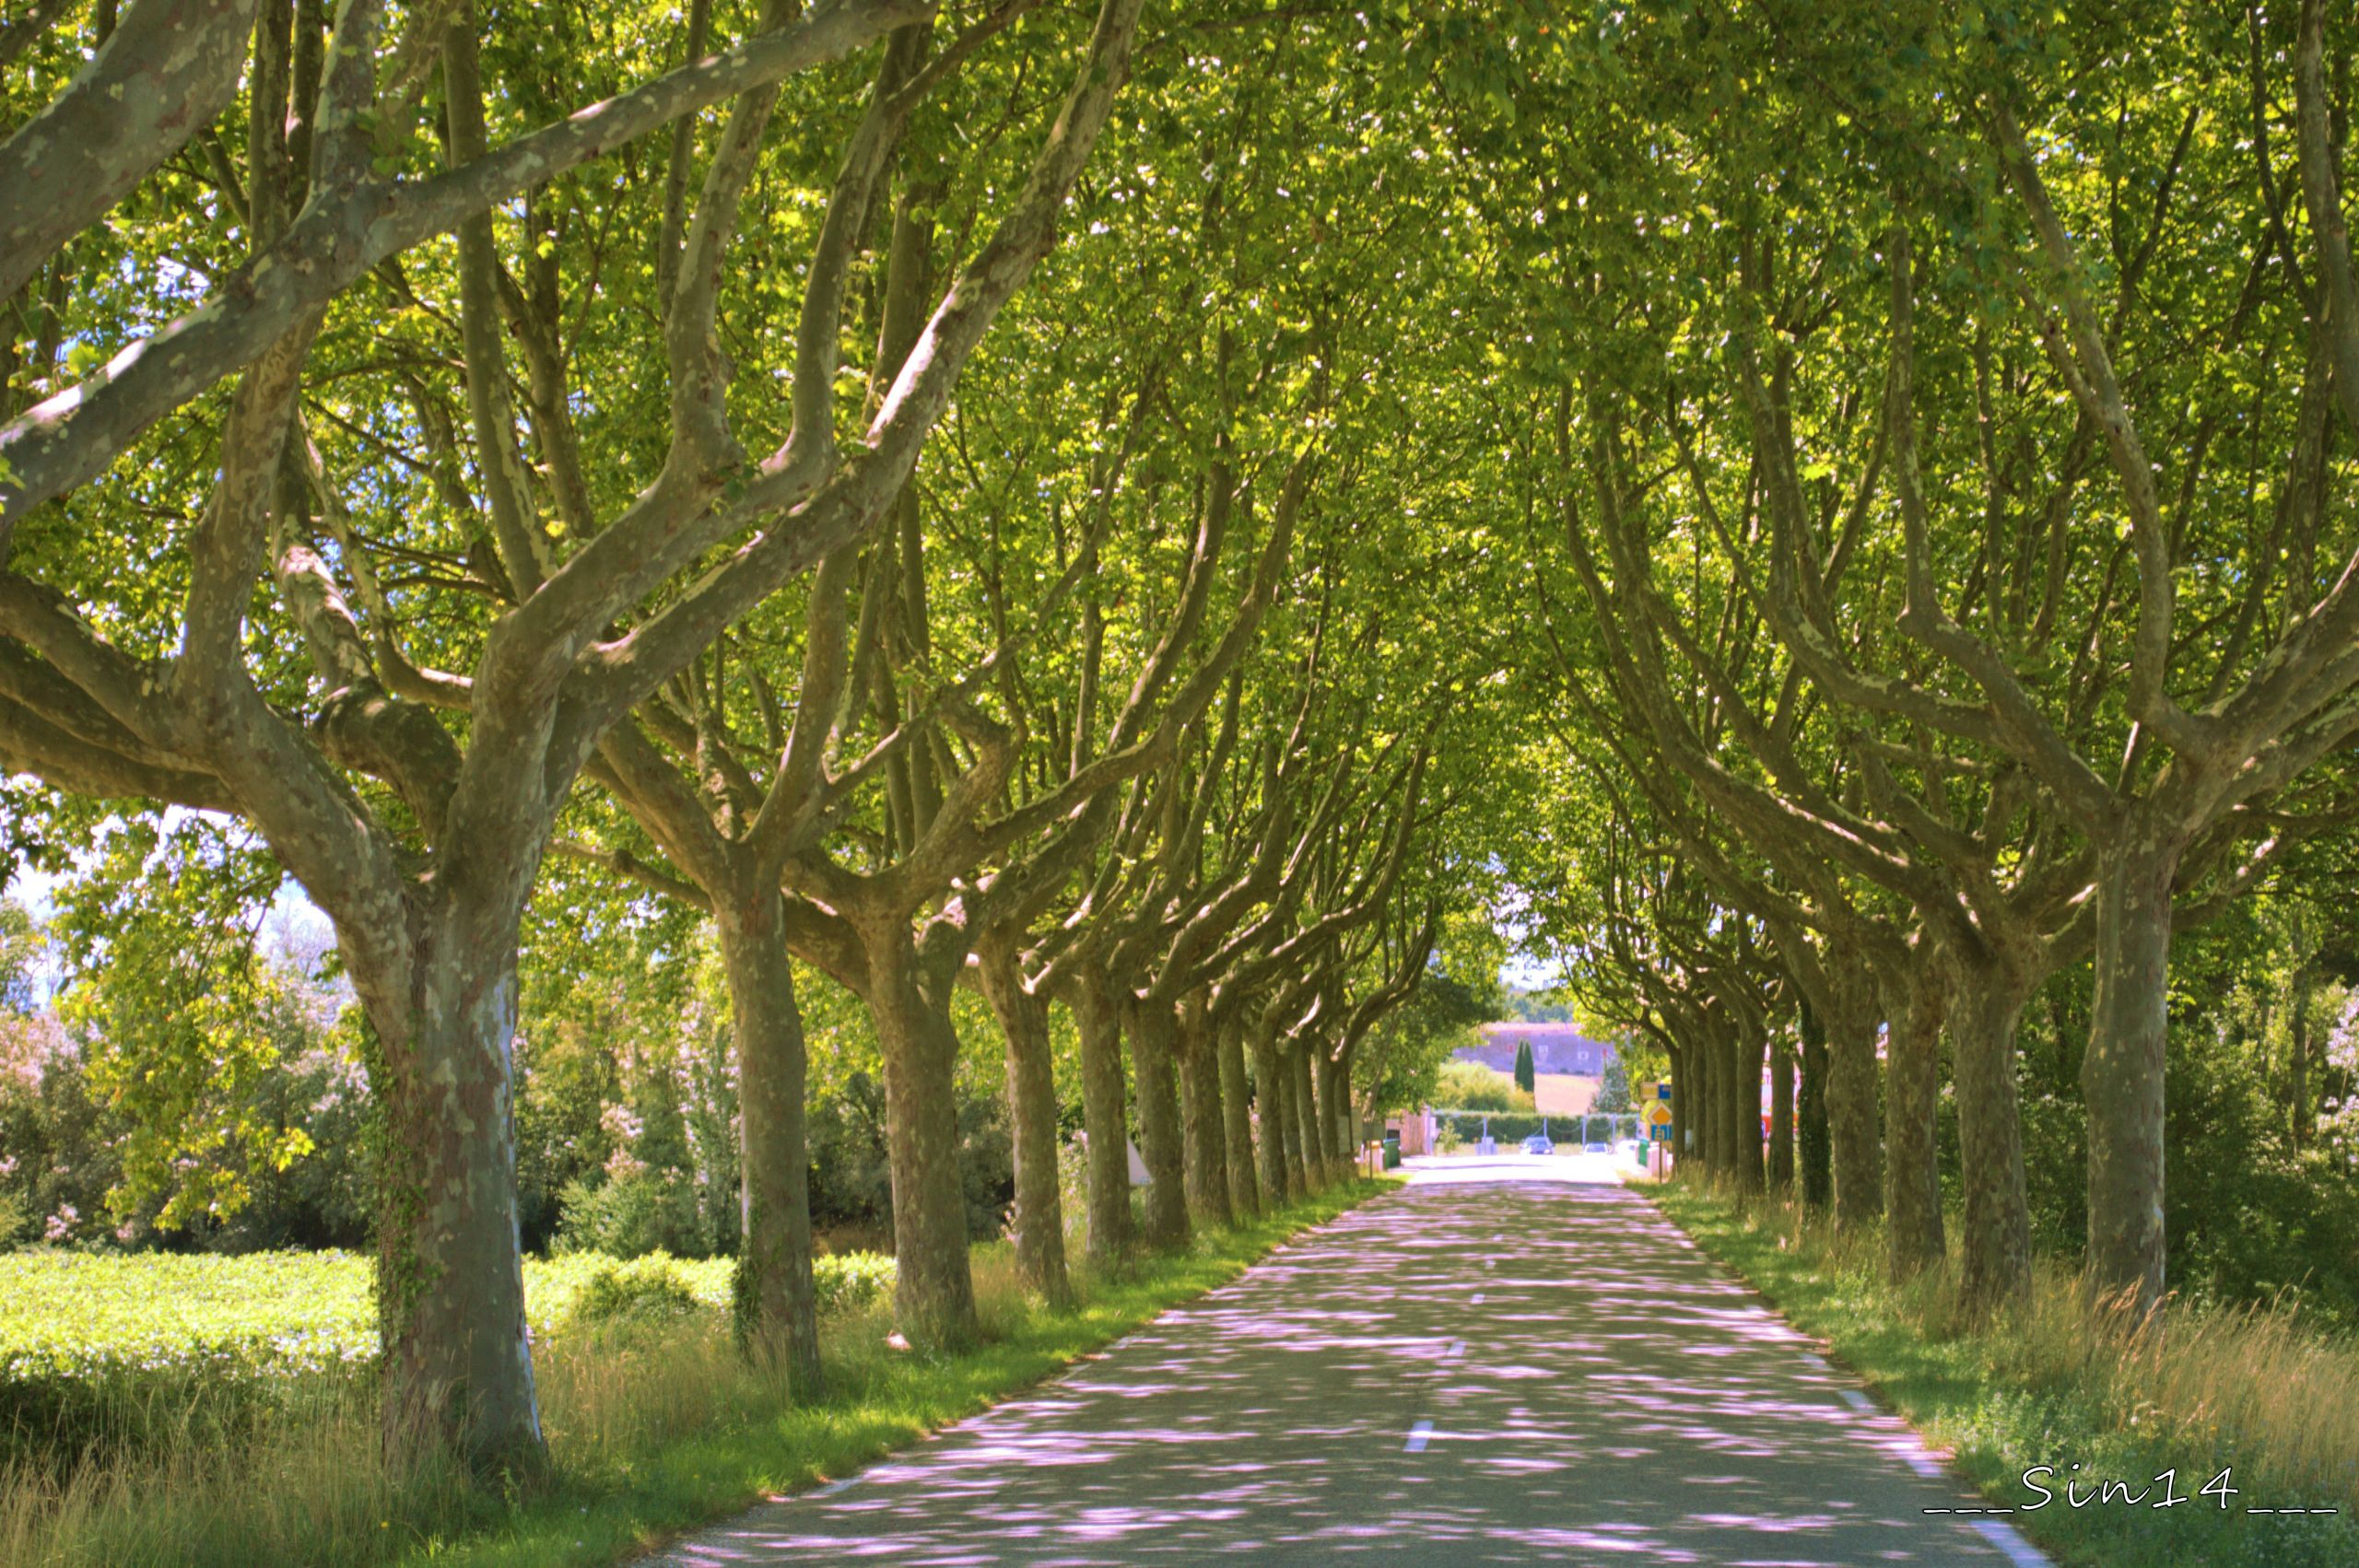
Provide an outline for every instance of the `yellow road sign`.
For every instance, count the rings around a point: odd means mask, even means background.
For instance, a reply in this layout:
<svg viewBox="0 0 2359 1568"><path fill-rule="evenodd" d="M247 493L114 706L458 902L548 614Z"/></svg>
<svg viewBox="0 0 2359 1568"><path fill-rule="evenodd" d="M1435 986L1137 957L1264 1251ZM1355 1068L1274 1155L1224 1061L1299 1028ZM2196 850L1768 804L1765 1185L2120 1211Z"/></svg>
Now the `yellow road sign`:
<svg viewBox="0 0 2359 1568"><path fill-rule="evenodd" d="M1647 1112L1647 1118L1650 1125L1659 1126L1669 1126L1673 1119L1671 1106L1666 1103L1659 1100L1650 1105Z"/></svg>

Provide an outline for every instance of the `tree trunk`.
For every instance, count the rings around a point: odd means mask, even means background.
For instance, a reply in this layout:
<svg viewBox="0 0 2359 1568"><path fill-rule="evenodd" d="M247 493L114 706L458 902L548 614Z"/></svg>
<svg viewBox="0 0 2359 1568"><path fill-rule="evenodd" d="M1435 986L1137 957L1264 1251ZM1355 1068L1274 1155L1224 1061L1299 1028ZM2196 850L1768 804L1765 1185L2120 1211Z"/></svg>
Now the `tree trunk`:
<svg viewBox="0 0 2359 1568"><path fill-rule="evenodd" d="M1349 1086L1346 1066L1322 1048L1314 1059L1323 1151L1331 1174L1339 1177L1350 1168L1354 1159Z"/></svg>
<svg viewBox="0 0 2359 1568"><path fill-rule="evenodd" d="M1137 1100L1141 1151L1150 1179L1146 1189L1143 1235L1147 1246L1159 1250L1177 1250L1188 1245L1191 1234L1186 1191L1184 1140L1176 1077L1177 1022L1170 1006L1126 1000L1123 1011L1125 1031L1130 1040Z"/></svg>
<svg viewBox="0 0 2359 1568"><path fill-rule="evenodd" d="M1256 1026L1252 1047L1255 1087L1254 1117L1258 1124L1259 1182L1263 1200L1273 1209L1285 1206L1301 1194L1297 1181L1291 1175L1285 1150L1285 1080L1276 1038L1267 1028Z"/></svg>
<svg viewBox="0 0 2359 1568"><path fill-rule="evenodd" d="M1883 1211L1882 1152L1879 1139L1875 1045L1879 1012L1872 977L1853 967L1832 977L1837 987L1836 1005L1828 1020L1828 1077L1827 1102L1836 1219L1843 1226L1872 1222Z"/></svg>
<svg viewBox="0 0 2359 1568"><path fill-rule="evenodd" d="M748 1348L784 1365L798 1395L814 1397L821 1388L809 1204L806 1135L806 1046L786 945L784 904L774 880L742 895L715 899L717 933L730 992L739 1071L742 1235L736 1283L737 1327Z"/></svg>
<svg viewBox="0 0 2359 1568"><path fill-rule="evenodd" d="M1118 1268L1134 1248L1135 1238L1131 1199L1125 1092L1118 999L1111 991L1085 978L1073 987L1069 998L1078 1032L1086 1149L1087 1223L1086 1256L1092 1266L1105 1271Z"/></svg>
<svg viewBox="0 0 2359 1568"><path fill-rule="evenodd" d="M1671 1063L1672 1100L1671 1147L1674 1167L1696 1157L1688 1141L1696 1121L1693 1108L1697 1097L1693 1068L1694 1052L1679 1047L1667 1045L1666 1049Z"/></svg>
<svg viewBox="0 0 2359 1568"><path fill-rule="evenodd" d="M1314 1048L1307 1044L1291 1053L1286 1064L1293 1114L1288 1131L1298 1155L1305 1193L1316 1194L1328 1185L1320 1142L1318 1134L1318 1105L1315 1097L1310 1057Z"/></svg>
<svg viewBox="0 0 2359 1568"><path fill-rule="evenodd" d="M1215 1038L1221 1090L1226 1161L1233 1218L1240 1222L1258 1219L1262 1205L1255 1168L1243 1045L1244 1021L1233 1009L1218 1028Z"/></svg>
<svg viewBox="0 0 2359 1568"><path fill-rule="evenodd" d="M2142 1309L2159 1304L2165 1286L2165 1069L2167 1036L2167 975L2172 918L2170 892L2180 848L2147 833L2132 833L2136 845L2101 851L2096 881L2095 973L2091 1037L2081 1077L2088 1126L2088 1264L2100 1290L2130 1293Z"/></svg>
<svg viewBox="0 0 2359 1568"><path fill-rule="evenodd" d="M1770 1191L1782 1195L1791 1192L1795 1179L1794 1132L1794 1065L1792 1042L1781 1031L1770 1045L1770 1087L1771 1100L1767 1183Z"/></svg>
<svg viewBox="0 0 2359 1568"><path fill-rule="evenodd" d="M2016 1073L2015 1033L2026 989L2001 964L1965 960L1958 965L1959 995L1950 1019L1954 1040L1964 1192L1961 1294L1970 1311L2013 1310L2029 1300L2030 1247Z"/></svg>
<svg viewBox="0 0 2359 1568"><path fill-rule="evenodd" d="M921 980L919 957L903 921L863 931L870 957L869 1005L882 1045L897 1270L896 1306L902 1329L912 1340L952 1348L973 1341L977 1329L954 1092L957 1043L945 998L929 997Z"/></svg>
<svg viewBox="0 0 2359 1568"><path fill-rule="evenodd" d="M2297 1152L2315 1132L2315 1116L2311 1105L2309 1064L2309 1018L2313 983L2313 966L2308 955L2298 952L2291 1001L2292 1012L2289 1022L2290 1049L2288 1095L2290 1106L2289 1138Z"/></svg>
<svg viewBox="0 0 2359 1568"><path fill-rule="evenodd" d="M1726 1028L1730 1096L1727 1124L1736 1186L1741 1192L1758 1193L1764 1188L1762 1113L1763 1042L1754 1036L1748 1024L1731 1019Z"/></svg>
<svg viewBox="0 0 2359 1568"><path fill-rule="evenodd" d="M460 1453L479 1474L528 1478L547 1466L524 1317L516 1199L512 1043L518 998L516 917L469 919L443 911L421 920L405 975L355 974L356 989L368 1002L381 1060L373 1064L385 1141L379 1162L379 1302L383 1338L387 1441L396 1453L440 1446ZM343 941L343 952L386 951L396 944Z"/></svg>
<svg viewBox="0 0 2359 1568"><path fill-rule="evenodd" d="M1186 1196L1189 1207L1198 1224L1234 1225L1229 1201L1226 1141L1216 1045L1202 997L1189 997L1180 1002L1176 1041L1182 1112Z"/></svg>
<svg viewBox="0 0 2359 1568"><path fill-rule="evenodd" d="M1899 1282L1944 1259L1945 1245L1936 1132L1939 1083L1938 1041L1950 1007L1953 981L1947 963L1920 946L1904 975L1889 977L1885 1010L1889 1023L1886 1115L1887 1179L1887 1263L1889 1277Z"/></svg>
<svg viewBox="0 0 2359 1568"><path fill-rule="evenodd" d="M979 948L977 977L1003 1032L1013 1153L1015 1194L1014 1252L1019 1280L1057 1311L1072 1306L1074 1299L1066 1264L1059 1165L1058 1106L1055 1094L1047 1003L1024 983L1020 955L1012 944L994 942Z"/></svg>
<svg viewBox="0 0 2359 1568"><path fill-rule="evenodd" d="M1828 1056L1824 1027L1814 1010L1805 1000L1800 1008L1798 1031L1801 1038L1800 1081L1797 1096L1797 1159L1802 1200L1807 1207L1824 1211L1832 1200L1831 1140L1827 1103Z"/></svg>
<svg viewBox="0 0 2359 1568"><path fill-rule="evenodd" d="M1725 1172L1727 1165L1724 1146L1725 1123L1722 1101L1724 1070L1714 1040L1708 1035L1701 1035L1690 1044L1688 1054L1699 1089L1695 1117L1698 1163L1705 1174L1716 1176Z"/></svg>

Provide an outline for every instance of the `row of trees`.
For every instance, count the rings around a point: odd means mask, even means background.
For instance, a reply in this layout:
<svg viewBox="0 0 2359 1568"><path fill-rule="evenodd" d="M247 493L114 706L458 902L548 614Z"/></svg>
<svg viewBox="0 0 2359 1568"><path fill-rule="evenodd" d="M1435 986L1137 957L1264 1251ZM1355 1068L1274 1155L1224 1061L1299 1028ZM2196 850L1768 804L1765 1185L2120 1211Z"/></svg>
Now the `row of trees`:
<svg viewBox="0 0 2359 1568"><path fill-rule="evenodd" d="M915 1340L957 1344L976 1332L954 1086L956 992L978 992L1003 1035L1019 1270L1051 1302L1069 1300L1050 1009L1077 1027L1092 1254L1107 1266L1322 1184L1346 1158L1391 1052L1376 1030L1416 989L1464 888L1444 880L1451 808L1475 788L1447 740L1479 707L1480 649L1437 660L1438 609L1477 568L1419 534L1396 506L1409 458L1384 439L1409 396L1374 374L1387 319L1427 277L1374 271L1278 220L1414 172L1405 144L1365 137L1303 169L1256 157L1258 132L1306 142L1364 113L1336 36L1262 34L1252 69L1211 53L1228 21L1180 26L1142 56L1139 0L1069 8L875 3L525 11L487 37L475 7L247 3L53 8L9 32L0 187L13 332L0 435L0 742L20 846L37 831L52 856L163 808L237 821L332 921L368 1070L391 1436L461 1445L481 1469L529 1471L544 1455L521 1298L514 1052L527 907L552 855L709 920L726 980L742 1171L742 1281L757 1343L815 1386L807 1051L797 966L858 999L880 1043L900 1320ZM1152 1179L1135 1235L1125 1148L1133 1123ZM1261 95L1271 64L1325 83L1273 105ZM1396 586L1367 567L1425 555L1425 577Z"/></svg>
<svg viewBox="0 0 2359 1568"><path fill-rule="evenodd" d="M1516 308L1541 373L1513 427L1534 571L1547 604L1533 666L1560 694L1559 727L1590 856L1554 906L1595 1005L1661 1041L1705 1163L1748 1187L1791 1181L1846 1223L1884 1216L1895 1276L1946 1256L1937 1116L1954 1106L1966 1296L1989 1310L2025 1298L2032 1261L2017 1072L2023 1010L2050 977L2087 967L2085 1257L2099 1286L2152 1304L2165 1291L2165 1080L2172 943L2275 877L2321 874L2354 810L2347 745L2359 729L2359 574L2350 478L2359 420L2359 302L2342 214L2350 29L2319 1L2235 18L2163 4L2042 24L1931 6L1866 6L1792 33L1684 15L1633 19L1614 48L1630 77L1602 88L1585 41L1496 63L1521 104L1616 105L1546 158L1481 94L1460 109L1491 226L1531 285ZM1758 1123L1765 1041L1771 1045L1768 1161Z"/></svg>

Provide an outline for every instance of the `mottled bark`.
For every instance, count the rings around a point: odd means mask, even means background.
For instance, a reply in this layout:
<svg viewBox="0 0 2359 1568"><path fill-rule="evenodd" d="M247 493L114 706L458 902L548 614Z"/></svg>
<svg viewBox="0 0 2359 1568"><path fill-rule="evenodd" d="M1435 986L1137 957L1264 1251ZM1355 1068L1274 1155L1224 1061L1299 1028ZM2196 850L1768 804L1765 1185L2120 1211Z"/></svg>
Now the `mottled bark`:
<svg viewBox="0 0 2359 1568"><path fill-rule="evenodd" d="M1150 1178L1145 1193L1143 1236L1149 1247L1175 1251L1189 1244L1191 1230L1185 1184L1184 1138L1176 1072L1177 1020L1170 1007L1130 1001L1123 1006L1124 1032L1130 1042L1137 1102L1141 1153Z"/></svg>
<svg viewBox="0 0 2359 1568"><path fill-rule="evenodd" d="M2030 1247L2018 1097L2015 1035L2025 990L2001 965L1966 961L1958 966L1958 997L1949 1019L1954 1052L1963 1186L1961 1294L1975 1311L2009 1311L2027 1302L2030 1292Z"/></svg>
<svg viewBox="0 0 2359 1568"><path fill-rule="evenodd" d="M1299 1195L1285 1153L1283 1075L1276 1038L1267 1027L1255 1027L1252 1033L1255 1102L1253 1110L1259 1135L1257 1147L1259 1183L1263 1201L1273 1208L1283 1207Z"/></svg>
<svg viewBox="0 0 2359 1568"><path fill-rule="evenodd" d="M783 899L772 883L715 905L716 929L729 989L739 1069L742 1227L737 1298L740 1327L752 1349L782 1363L799 1395L816 1395L821 1386L809 1203L806 1126L806 1045L789 961Z"/></svg>
<svg viewBox="0 0 2359 1568"><path fill-rule="evenodd" d="M0 299L13 296L52 254L117 204L147 175L229 107L236 95L256 11L255 0L141 0L65 89L0 144Z"/></svg>
<svg viewBox="0 0 2359 1568"><path fill-rule="evenodd" d="M2095 980L2091 1037L2080 1073L2088 1122L2088 1263L2094 1281L2102 1290L2129 1293L2142 1307L2158 1304L2165 1287L2165 1068L2167 1036L2167 967L2172 924L2171 886L2178 858L2177 844L2147 842L2107 849L2100 856L2095 892Z"/></svg>
<svg viewBox="0 0 2359 1568"><path fill-rule="evenodd" d="M1743 1021L1731 1021L1726 1029L1726 1058L1729 1069L1728 1131L1732 1175L1740 1191L1758 1193L1764 1186L1762 1113L1762 1082L1765 1045Z"/></svg>
<svg viewBox="0 0 2359 1568"><path fill-rule="evenodd" d="M905 929L863 931L870 971L868 1000L883 1055L897 1269L896 1307L901 1328L912 1340L947 1348L973 1342L977 1330L953 1082L957 1046L945 995L930 994Z"/></svg>
<svg viewBox="0 0 2359 1568"><path fill-rule="evenodd" d="M1255 1168L1245 1062L1244 1019L1232 1013L1218 1024L1215 1043L1222 1102L1225 1161L1233 1219L1241 1222L1257 1219L1262 1211L1261 1187Z"/></svg>
<svg viewBox="0 0 2359 1568"><path fill-rule="evenodd" d="M1070 1306L1074 1299L1066 1263L1058 1163L1059 1131L1047 1002L1025 984L1019 954L1010 942L992 942L978 952L976 975L1003 1034L1007 1102L1010 1109L1015 1185L1014 1250L1019 1279L1058 1310Z"/></svg>
<svg viewBox="0 0 2359 1568"><path fill-rule="evenodd" d="M536 1473L546 1462L525 1326L514 1176L515 1136L512 1043L517 1010L516 917L512 910L478 919L441 912L421 922L413 972L395 976L355 972L356 988L379 1027L377 1088L385 1137L379 1173L380 1312L385 1344L387 1434L395 1451L454 1445L482 1474ZM406 992L404 1005L369 1005L391 991ZM346 941L347 955L377 945Z"/></svg>
<svg viewBox="0 0 2359 1568"><path fill-rule="evenodd" d="M1111 991L1084 980L1072 987L1069 999L1078 1032L1086 1151L1087 1223L1086 1256L1092 1266L1105 1271L1119 1266L1133 1251L1136 1241L1130 1194L1126 1100L1118 999Z"/></svg>
<svg viewBox="0 0 2359 1568"><path fill-rule="evenodd" d="M1887 1267L1891 1279L1899 1281L1943 1260L1945 1243L1936 1137L1940 1035L1950 1007L1953 981L1946 965L1920 948L1904 972L1886 977L1888 1082L1886 1104L1887 1196Z"/></svg>
<svg viewBox="0 0 2359 1568"><path fill-rule="evenodd" d="M1876 1040L1879 1012L1872 978L1862 967L1829 965L1836 995L1825 1024L1828 1036L1828 1114L1835 1214L1839 1224L1872 1223L1884 1210L1883 1154L1879 1137Z"/></svg>
<svg viewBox="0 0 2359 1568"><path fill-rule="evenodd" d="M1289 1053L1285 1065L1291 1115L1287 1128L1291 1159L1297 1163L1297 1174L1306 1193L1317 1193L1329 1184L1318 1135L1318 1109L1309 1059L1311 1047L1300 1045Z"/></svg>
<svg viewBox="0 0 2359 1568"><path fill-rule="evenodd" d="M1198 1224L1231 1225L1235 1222L1229 1200L1226 1140L1216 1042L1202 998L1191 997L1180 1001L1175 1043L1181 1102L1186 1196L1189 1207Z"/></svg>

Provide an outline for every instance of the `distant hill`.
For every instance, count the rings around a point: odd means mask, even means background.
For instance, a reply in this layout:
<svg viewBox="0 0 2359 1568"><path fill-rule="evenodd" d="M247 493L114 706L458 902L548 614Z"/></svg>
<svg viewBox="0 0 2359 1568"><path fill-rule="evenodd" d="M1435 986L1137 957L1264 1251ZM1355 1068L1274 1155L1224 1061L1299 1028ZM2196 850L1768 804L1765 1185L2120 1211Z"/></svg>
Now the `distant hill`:
<svg viewBox="0 0 2359 1568"><path fill-rule="evenodd" d="M1600 1076L1614 1052L1613 1044L1591 1039L1575 1024L1509 1021L1482 1024L1483 1045L1461 1047L1452 1053L1457 1059L1475 1061L1503 1072L1512 1071L1518 1042L1531 1041L1537 1073Z"/></svg>

